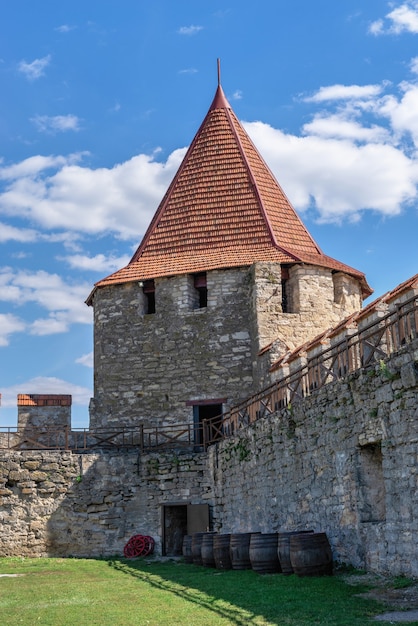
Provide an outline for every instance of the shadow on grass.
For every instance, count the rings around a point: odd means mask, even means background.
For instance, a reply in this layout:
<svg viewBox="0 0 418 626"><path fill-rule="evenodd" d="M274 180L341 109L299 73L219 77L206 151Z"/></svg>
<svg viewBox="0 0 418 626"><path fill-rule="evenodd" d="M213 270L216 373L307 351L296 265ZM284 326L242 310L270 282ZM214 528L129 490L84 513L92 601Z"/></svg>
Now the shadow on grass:
<svg viewBox="0 0 418 626"><path fill-rule="evenodd" d="M180 562L152 562L139 559L131 560L113 558L108 560L109 566L120 572L133 577L151 586L175 595L182 599L214 613L234 624L241 626L268 624L284 626L311 626L315 625L340 626L364 626L383 607L376 602L353 597L368 587L361 585L354 587L345 584L336 577L306 578L299 578L295 576L271 575L259 575L251 570L237 571L231 570L225 571L185 564Z"/></svg>
<svg viewBox="0 0 418 626"><path fill-rule="evenodd" d="M137 578L147 584L175 595L191 603L215 613L239 626L246 626L254 623L255 614L243 608L241 609L228 599L216 597L212 592L217 591L217 585L204 585L205 577L214 576L214 570L209 571L204 568L196 568L193 575L189 577L189 572L182 571L183 565L173 562L164 566L156 563L149 564L143 561L114 560L108 562L114 569ZM198 589L197 585L204 588Z"/></svg>

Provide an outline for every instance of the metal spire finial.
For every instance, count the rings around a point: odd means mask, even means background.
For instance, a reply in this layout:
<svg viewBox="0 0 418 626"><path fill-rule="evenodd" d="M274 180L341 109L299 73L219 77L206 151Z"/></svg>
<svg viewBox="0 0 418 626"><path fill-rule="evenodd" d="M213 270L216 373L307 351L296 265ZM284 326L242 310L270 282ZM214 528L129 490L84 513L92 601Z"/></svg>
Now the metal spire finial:
<svg viewBox="0 0 418 626"><path fill-rule="evenodd" d="M217 61L217 66L218 82L218 86L222 85L221 84L221 75L220 62L220 58L218 58Z"/></svg>

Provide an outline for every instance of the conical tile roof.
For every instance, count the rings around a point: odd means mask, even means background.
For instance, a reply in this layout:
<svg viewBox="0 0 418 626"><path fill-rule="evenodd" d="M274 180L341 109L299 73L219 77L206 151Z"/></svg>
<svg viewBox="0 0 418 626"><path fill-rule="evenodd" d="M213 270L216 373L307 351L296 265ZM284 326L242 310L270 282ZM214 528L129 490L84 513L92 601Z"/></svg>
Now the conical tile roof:
<svg viewBox="0 0 418 626"><path fill-rule="evenodd" d="M233 112L219 84L211 106L192 142L179 169L159 206L141 243L128 265L97 283L94 288L106 285L216 269L250 265L257 261L274 261L284 264L305 263L317 265L348 273L362 282L364 296L372 292L365 279L364 274L323 254L305 227L283 191Z"/></svg>

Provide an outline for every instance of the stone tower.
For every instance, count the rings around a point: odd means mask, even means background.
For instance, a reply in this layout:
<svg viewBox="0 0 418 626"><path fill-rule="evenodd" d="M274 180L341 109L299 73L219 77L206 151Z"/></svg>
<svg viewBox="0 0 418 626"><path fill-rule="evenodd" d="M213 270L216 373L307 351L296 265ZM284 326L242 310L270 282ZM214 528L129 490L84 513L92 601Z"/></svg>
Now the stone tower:
<svg viewBox="0 0 418 626"><path fill-rule="evenodd" d="M301 344L360 308L363 300L371 291L362 273L324 254L308 232L284 193L236 117L219 83L214 99L154 217L140 245L128 265L97 283L86 302L94 307L94 395L90 410L90 427L184 424L199 424L203 419L217 415L250 395L269 382L269 361L265 347L274 344L270 360Z"/></svg>

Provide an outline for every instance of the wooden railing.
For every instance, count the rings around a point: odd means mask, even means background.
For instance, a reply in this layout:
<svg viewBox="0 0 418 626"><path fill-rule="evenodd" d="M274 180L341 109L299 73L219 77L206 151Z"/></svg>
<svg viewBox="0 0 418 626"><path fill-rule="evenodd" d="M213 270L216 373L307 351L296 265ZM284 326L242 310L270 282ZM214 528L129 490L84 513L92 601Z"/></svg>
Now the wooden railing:
<svg viewBox="0 0 418 626"><path fill-rule="evenodd" d="M198 427L192 424L176 424L157 427L144 426L94 429L73 429L60 427L26 428L0 427L0 449L29 449L50 450L56 449L78 451L135 447L143 451L154 451L180 448L199 451L220 440L233 435L239 430L260 419L280 410L285 409L329 383L340 379L361 368L381 363L383 368L386 357L418 338L418 296L414 296L398 304L396 308L367 324L367 318L362 320L363 326L350 334L344 333L334 338L332 345L316 351L308 349L301 365L288 372L282 367L283 373L276 382L220 416L205 421Z"/></svg>
<svg viewBox="0 0 418 626"><path fill-rule="evenodd" d="M123 427L114 428L108 427L93 430L87 429L75 429L60 426L15 428L15 427L0 427L0 449L11 449L22 450L26 449L47 450L63 450L82 451L100 449L138 448L142 451L173 449L180 449L199 450L202 446L198 442L203 442L202 428L197 428L192 425L183 423L160 427L146 427L139 425L133 428Z"/></svg>
<svg viewBox="0 0 418 626"><path fill-rule="evenodd" d="M418 296L414 296L404 302L398 304L396 309L385 314L369 324L364 319L364 325L350 334L342 333L340 338L336 337L333 344L310 354L308 350L302 364L289 373L283 366L283 374L276 382L225 413L220 421L219 418L205 420L203 436L205 447L233 434L259 419L270 415L279 410L287 408L327 384L340 379L361 368L381 363L383 371L386 357L418 338Z"/></svg>

